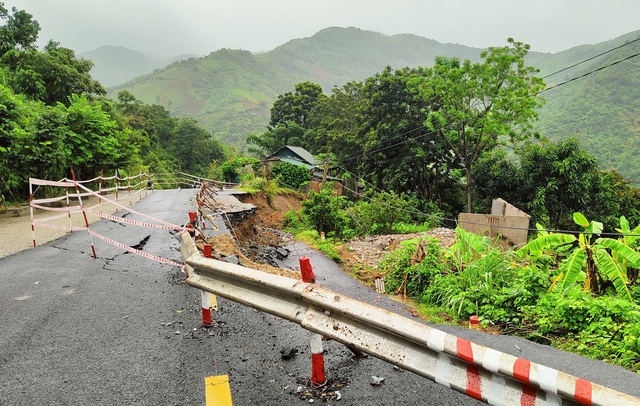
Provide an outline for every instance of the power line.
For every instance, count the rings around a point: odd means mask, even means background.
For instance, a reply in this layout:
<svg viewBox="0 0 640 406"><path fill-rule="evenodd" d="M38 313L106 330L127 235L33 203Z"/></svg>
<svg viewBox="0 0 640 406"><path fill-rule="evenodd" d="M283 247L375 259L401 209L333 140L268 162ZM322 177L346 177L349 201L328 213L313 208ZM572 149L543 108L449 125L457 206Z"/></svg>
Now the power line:
<svg viewBox="0 0 640 406"><path fill-rule="evenodd" d="M561 83L544 89L534 94L537 95L544 92L561 86L574 81L590 75L597 72L601 71L607 68L618 64L640 55L640 52L634 54L596 69L592 71L590 71Z"/></svg>
<svg viewBox="0 0 640 406"><path fill-rule="evenodd" d="M592 60L599 57L616 50L632 44L636 42L640 41L640 36L634 40L630 41L606 51L586 59L559 70L555 72L548 74L540 79L545 79L549 77L565 71L572 68Z"/></svg>
<svg viewBox="0 0 640 406"><path fill-rule="evenodd" d="M640 237L640 234L628 234L622 233L602 232L600 233L560 229L548 229L528 228L508 226L499 226L500 228L513 230L543 232L554 233L573 234L578 233L592 235L596 234L601 236L636 237ZM413 211L381 202L376 202L382 205L412 214L417 214L432 218L442 222L449 222L457 225L459 220L426 213L412 206ZM343 185L343 187L357 196L373 202L373 200L365 195L357 192ZM369 183L374 188L381 192L385 192L385 191L368 182L363 178L358 178L365 183ZM465 221L466 224L485 226L488 225L485 223L481 223ZM338 167L351 175L356 176L344 168L343 168Z"/></svg>

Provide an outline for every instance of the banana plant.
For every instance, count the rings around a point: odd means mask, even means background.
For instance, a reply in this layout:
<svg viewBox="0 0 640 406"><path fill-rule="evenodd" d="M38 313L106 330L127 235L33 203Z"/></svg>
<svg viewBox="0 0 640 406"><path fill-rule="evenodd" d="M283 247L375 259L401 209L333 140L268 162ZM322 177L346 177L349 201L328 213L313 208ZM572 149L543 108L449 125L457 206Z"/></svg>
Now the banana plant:
<svg viewBox="0 0 640 406"><path fill-rule="evenodd" d="M551 289L564 293L577 283L583 283L583 288L595 294L602 294L605 287L609 282L613 286L618 295L633 301L629 288L629 279L627 273L628 268L640 269L640 254L628 245L628 240L622 239L618 240L599 236L603 230L602 223L594 221L589 222L582 213L577 212L573 214L574 222L584 228L583 232L576 235L561 233L543 233L537 238L531 241L518 251L518 255L529 255L535 258L548 251L566 256L565 260L560 263L558 276L554 279Z"/></svg>

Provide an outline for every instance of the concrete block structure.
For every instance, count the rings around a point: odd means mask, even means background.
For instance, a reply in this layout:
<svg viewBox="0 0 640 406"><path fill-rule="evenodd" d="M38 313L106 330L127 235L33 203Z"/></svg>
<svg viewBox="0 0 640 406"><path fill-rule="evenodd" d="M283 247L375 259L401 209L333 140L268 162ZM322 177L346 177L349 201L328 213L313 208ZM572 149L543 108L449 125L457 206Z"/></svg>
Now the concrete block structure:
<svg viewBox="0 0 640 406"><path fill-rule="evenodd" d="M467 231L480 235L489 236L495 244L506 250L514 246L519 247L527 243L530 216L502 199L498 198L493 200L491 214L459 213L458 225Z"/></svg>

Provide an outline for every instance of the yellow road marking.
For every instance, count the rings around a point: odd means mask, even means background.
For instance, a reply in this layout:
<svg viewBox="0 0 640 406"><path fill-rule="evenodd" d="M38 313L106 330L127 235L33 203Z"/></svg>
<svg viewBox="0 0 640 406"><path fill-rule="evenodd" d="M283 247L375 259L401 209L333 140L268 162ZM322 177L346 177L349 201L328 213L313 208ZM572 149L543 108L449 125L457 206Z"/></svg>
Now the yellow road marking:
<svg viewBox="0 0 640 406"><path fill-rule="evenodd" d="M205 386L206 406L232 406L232 401L229 382L228 375L222 375L220 376L211 376L205 378Z"/></svg>

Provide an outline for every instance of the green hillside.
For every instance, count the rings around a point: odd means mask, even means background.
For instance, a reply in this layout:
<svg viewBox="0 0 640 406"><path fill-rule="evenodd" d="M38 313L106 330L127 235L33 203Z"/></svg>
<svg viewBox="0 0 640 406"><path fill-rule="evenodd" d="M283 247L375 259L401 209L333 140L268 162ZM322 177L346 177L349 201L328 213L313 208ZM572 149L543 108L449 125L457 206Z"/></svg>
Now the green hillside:
<svg viewBox="0 0 640 406"><path fill-rule="evenodd" d="M240 150L244 149L246 137L250 134L259 134L265 131L271 105L278 95L291 91L296 83L309 81L321 84L325 92L351 81L360 81L380 71L388 65L395 69L404 67L431 66L436 55L456 56L462 59L479 60L481 49L454 44L446 44L409 34L391 36L355 28L333 28L323 29L312 37L292 40L267 53L255 54L240 50L221 49L206 56L173 63L155 72L110 89L110 96L114 98L119 90L126 89L144 102L160 104L174 115L193 116L218 139L230 143ZM536 128L545 137L555 140L577 136L583 147L598 158L604 168L614 168L635 182L640 181L640 162L635 145L640 129L637 104L640 58L633 58L626 62L604 69L599 73L582 78L543 93L548 102L541 111L541 119ZM576 47L556 54L531 52L527 58L529 64L538 68L543 77L633 40L640 35L638 31L607 42ZM640 49L640 41L608 54L546 78L545 82L551 87L635 53Z"/></svg>
<svg viewBox="0 0 640 406"><path fill-rule="evenodd" d="M636 56L622 62L616 63L640 52L640 41L630 42L640 37L640 30L614 40L589 47L585 46L570 50L556 55L557 60L562 60L561 64L551 58L545 66L547 73L572 64L575 59L583 60L626 43L626 46L559 74L545 79L549 87L560 85L542 93L547 102L541 111L540 119L536 126L541 135L555 141L575 136L580 142L581 146L598 159L600 166L604 169L615 169L636 184L640 182L640 101L640 57ZM587 74L581 78L571 81L571 79Z"/></svg>
<svg viewBox="0 0 640 406"><path fill-rule="evenodd" d="M173 114L194 116L219 139L229 142L241 150L248 134L260 134L265 131L271 105L278 95L291 90L295 84L306 80L321 84L327 93L335 86L341 86L349 81L362 80L380 71L387 65L397 68L408 66L431 66L436 55L454 55L464 59L479 59L480 50L459 45L445 44L412 35L387 36L379 33L352 28L333 28L323 30L309 38L292 40L267 53L253 54L247 51L222 49L203 57L174 63L155 72L110 89L110 96L115 97L118 91L126 89L144 102L161 104Z"/></svg>
<svg viewBox="0 0 640 406"><path fill-rule="evenodd" d="M165 66L174 61L188 59L191 55L181 55L169 60L152 58L141 53L119 46L102 46L100 48L80 54L77 56L91 61L94 65L91 71L91 76L105 86L113 86L121 84L134 78L151 72L157 69Z"/></svg>

